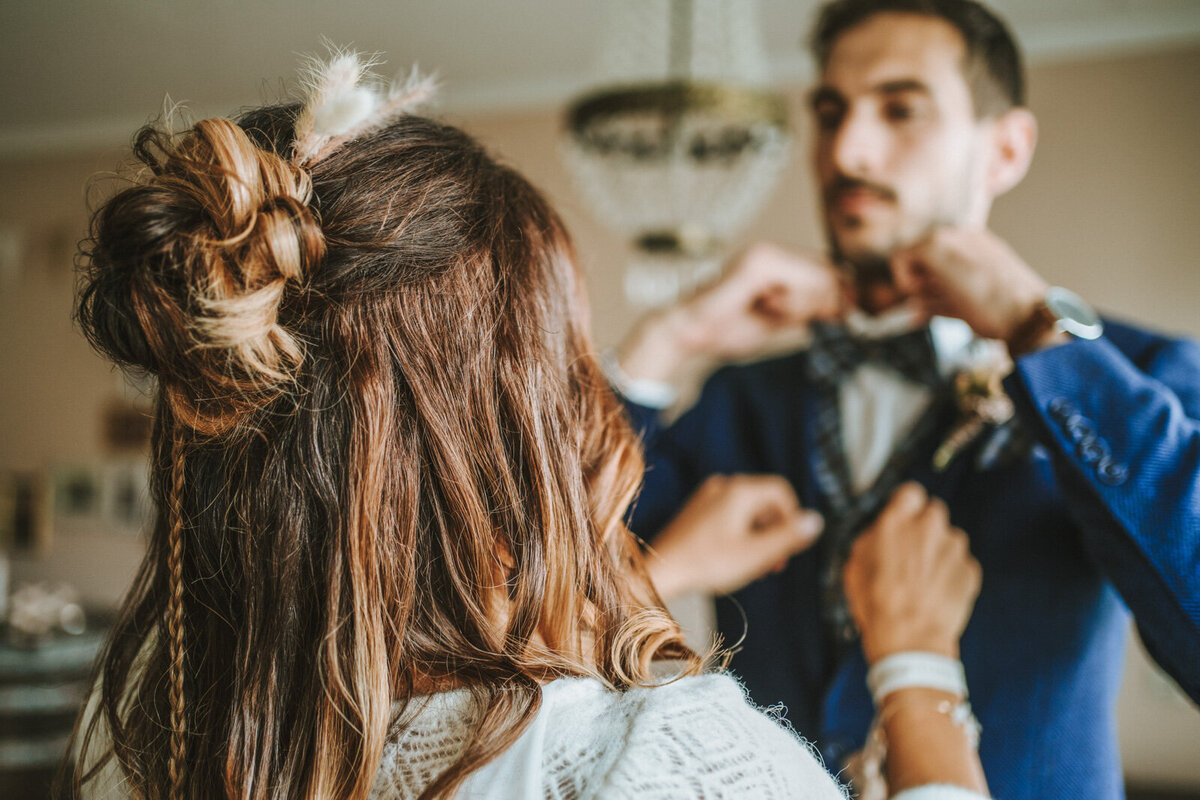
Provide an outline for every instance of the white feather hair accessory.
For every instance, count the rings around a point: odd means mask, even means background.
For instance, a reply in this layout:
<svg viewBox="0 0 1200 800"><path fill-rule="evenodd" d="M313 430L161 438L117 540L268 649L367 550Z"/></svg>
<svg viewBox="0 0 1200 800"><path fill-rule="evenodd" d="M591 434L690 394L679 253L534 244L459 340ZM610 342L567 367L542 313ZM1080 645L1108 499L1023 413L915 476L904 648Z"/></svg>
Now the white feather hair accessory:
<svg viewBox="0 0 1200 800"><path fill-rule="evenodd" d="M297 119L292 162L299 166L307 166L319 161L348 142L382 129L399 117L411 112L431 97L435 90L435 80L430 76L421 76L416 67L387 84L370 70L382 62L378 58L333 48L329 60L311 58L302 69L301 82L305 91L304 105Z"/></svg>

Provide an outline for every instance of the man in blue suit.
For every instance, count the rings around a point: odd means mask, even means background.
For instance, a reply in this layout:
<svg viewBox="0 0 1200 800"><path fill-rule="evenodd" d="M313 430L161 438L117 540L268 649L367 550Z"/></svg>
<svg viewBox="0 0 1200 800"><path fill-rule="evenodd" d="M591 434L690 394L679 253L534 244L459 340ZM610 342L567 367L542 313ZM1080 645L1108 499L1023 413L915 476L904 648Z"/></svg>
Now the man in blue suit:
<svg viewBox="0 0 1200 800"><path fill-rule="evenodd" d="M694 588L719 594L716 623L727 644L741 642L731 664L759 704L783 704L794 726L817 742L834 772L862 744L873 714L862 650L854 640L841 587L841 569L851 544L901 482L915 480L948 504L952 523L966 530L984 575L982 591L961 643L961 656L982 733L979 750L991 789L1005 799L1062 797L1114 798L1123 796L1113 706L1119 683L1128 610L1150 652L1195 702L1200 696L1200 346L1094 317L1080 297L1049 284L986 225L992 200L1023 179L1037 139L1016 48L1003 23L969 0L836 0L822 10L812 40L821 76L810 101L817 128L813 154L830 246L829 260L800 257L765 245L750 248L714 285L641 323L611 365L613 378L646 442L649 471L631 526L654 544L651 573L664 596ZM812 346L786 356L716 371L691 409L668 427L657 412L670 401L670 379L696 360L733 360L754 352L780 329L809 330Z"/></svg>

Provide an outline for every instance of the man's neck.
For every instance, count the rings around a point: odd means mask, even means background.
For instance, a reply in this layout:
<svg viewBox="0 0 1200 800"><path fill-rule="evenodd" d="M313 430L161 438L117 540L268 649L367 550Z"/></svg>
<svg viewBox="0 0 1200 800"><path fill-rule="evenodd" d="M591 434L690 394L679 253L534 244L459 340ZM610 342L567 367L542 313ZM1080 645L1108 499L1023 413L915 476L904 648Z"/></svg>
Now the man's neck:
<svg viewBox="0 0 1200 800"><path fill-rule="evenodd" d="M855 309L846 315L844 323L848 331L855 336L868 339L886 338L904 333L917 327L918 317L917 309L912 304L903 303L894 305L878 313L869 313L865 310Z"/></svg>

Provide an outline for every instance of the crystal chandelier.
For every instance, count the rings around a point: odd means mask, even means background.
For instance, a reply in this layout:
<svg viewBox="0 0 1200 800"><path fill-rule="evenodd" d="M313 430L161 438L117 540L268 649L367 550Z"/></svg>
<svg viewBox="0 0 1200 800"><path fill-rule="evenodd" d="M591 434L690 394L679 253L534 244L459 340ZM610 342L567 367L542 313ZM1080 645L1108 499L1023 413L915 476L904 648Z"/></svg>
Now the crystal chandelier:
<svg viewBox="0 0 1200 800"><path fill-rule="evenodd" d="M603 221L632 240L636 252L624 275L625 295L636 306L664 305L718 271L724 244L748 223L767 198L786 162L791 141L784 99L769 89L767 61L758 31L756 0L613 0L609 31L602 39L599 87L574 101L568 111L565 159L579 190Z"/></svg>

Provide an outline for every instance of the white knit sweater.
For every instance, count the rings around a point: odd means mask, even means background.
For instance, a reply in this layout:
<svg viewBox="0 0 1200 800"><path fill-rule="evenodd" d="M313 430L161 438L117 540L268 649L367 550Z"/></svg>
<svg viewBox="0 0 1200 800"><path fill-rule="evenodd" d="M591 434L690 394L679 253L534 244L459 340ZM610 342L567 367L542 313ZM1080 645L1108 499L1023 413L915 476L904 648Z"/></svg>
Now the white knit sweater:
<svg viewBox="0 0 1200 800"><path fill-rule="evenodd" d="M688 677L659 687L613 692L591 679L560 679L543 686L543 707L521 737L499 757L469 777L457 796L458 800L585 800L592 798L652 800L716 800L720 798L764 800L844 800L846 796L807 743L778 719L751 706L739 685L727 675ZM470 698L466 691L452 691L415 700L416 716L386 747L370 800L408 800L415 797L458 756L464 745L472 718ZM927 787L902 793L903 800L976 800L978 795L946 787Z"/></svg>
<svg viewBox="0 0 1200 800"><path fill-rule="evenodd" d="M684 678L659 687L616 693L589 679L560 679L543 686L543 707L521 737L499 757L467 778L455 800L586 800L593 798L652 800L846 800L846 794L822 766L815 752L781 720L750 705L738 683L723 674ZM416 715L398 736L388 742L370 796L371 800L408 800L415 797L461 753L473 716L467 691L453 691L413 700ZM127 783L111 760L82 793L89 800L128 800ZM903 792L892 800L982 800L981 796L955 787L923 787ZM95 744L99 753L107 745L103 730Z"/></svg>

